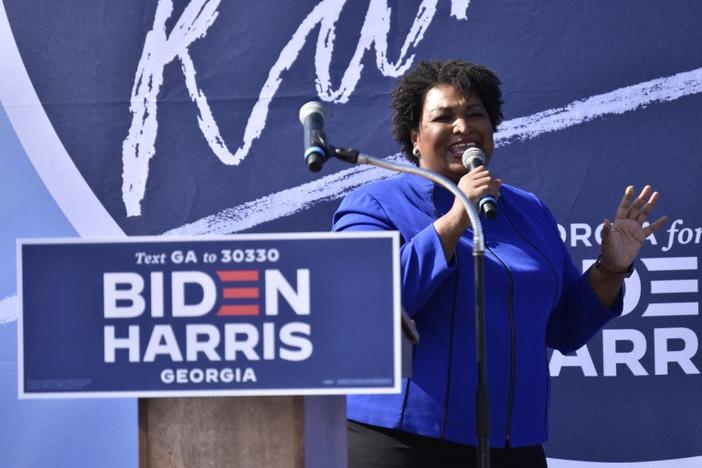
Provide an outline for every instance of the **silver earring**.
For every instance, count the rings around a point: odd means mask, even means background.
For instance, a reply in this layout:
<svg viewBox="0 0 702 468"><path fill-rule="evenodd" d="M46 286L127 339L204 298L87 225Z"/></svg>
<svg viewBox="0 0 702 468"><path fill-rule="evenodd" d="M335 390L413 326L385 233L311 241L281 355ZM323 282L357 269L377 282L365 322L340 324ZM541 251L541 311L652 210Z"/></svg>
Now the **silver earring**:
<svg viewBox="0 0 702 468"><path fill-rule="evenodd" d="M421 155L419 149L416 147L415 147L412 152L413 156L417 159L419 159Z"/></svg>

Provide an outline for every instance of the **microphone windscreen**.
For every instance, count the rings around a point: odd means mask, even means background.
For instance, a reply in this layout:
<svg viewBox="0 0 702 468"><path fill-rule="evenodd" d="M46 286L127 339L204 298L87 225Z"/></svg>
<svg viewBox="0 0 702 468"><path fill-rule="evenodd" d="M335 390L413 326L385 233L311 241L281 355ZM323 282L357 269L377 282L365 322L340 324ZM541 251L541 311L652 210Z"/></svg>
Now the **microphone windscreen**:
<svg viewBox="0 0 702 468"><path fill-rule="evenodd" d="M485 154L479 147L473 146L464 151L462 155L462 163L464 167L470 170L474 169L474 168L485 164Z"/></svg>
<svg viewBox="0 0 702 468"><path fill-rule="evenodd" d="M315 101L310 101L305 104L300 108L299 113L299 117L300 123L304 124L307 117L315 113L321 114L322 119L325 120L325 115L323 106L319 102Z"/></svg>

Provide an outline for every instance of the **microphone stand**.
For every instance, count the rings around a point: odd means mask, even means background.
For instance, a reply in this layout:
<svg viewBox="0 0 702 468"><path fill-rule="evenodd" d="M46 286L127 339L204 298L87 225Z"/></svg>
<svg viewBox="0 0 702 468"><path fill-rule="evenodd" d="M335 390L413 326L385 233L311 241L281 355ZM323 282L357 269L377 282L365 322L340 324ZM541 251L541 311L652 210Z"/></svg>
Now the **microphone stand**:
<svg viewBox="0 0 702 468"><path fill-rule="evenodd" d="M394 171L416 175L427 179L447 189L463 203L473 228L473 248L475 283L476 356L478 373L478 384L476 392L476 430L478 438L478 468L490 468L489 435L489 413L486 371L484 288L484 239L481 224L478 213L470 201L460 189L449 179L439 174L418 167L394 164L359 152L358 150L337 148L327 145L327 157L332 156L352 164L366 164Z"/></svg>

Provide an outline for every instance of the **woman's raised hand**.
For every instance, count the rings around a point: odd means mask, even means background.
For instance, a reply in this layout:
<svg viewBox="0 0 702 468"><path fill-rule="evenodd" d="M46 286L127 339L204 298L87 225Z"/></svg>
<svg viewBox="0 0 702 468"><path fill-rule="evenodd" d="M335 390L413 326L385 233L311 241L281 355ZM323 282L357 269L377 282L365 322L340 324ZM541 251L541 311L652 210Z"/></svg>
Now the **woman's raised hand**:
<svg viewBox="0 0 702 468"><path fill-rule="evenodd" d="M605 217L602 241L601 261L605 269L616 272L622 272L626 271L638 254L645 239L663 225L667 220L667 216L663 216L644 227L644 223L657 202L659 197L658 192L654 192L650 185L646 185L641 191L638 197L634 198L634 186L628 186L617 208L614 223Z"/></svg>

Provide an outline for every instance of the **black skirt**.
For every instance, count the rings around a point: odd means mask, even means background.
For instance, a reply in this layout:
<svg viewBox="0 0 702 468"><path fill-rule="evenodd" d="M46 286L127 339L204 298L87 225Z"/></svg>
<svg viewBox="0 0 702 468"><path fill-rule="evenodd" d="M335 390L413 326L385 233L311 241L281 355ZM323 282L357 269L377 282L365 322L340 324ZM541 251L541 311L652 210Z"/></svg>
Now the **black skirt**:
<svg viewBox="0 0 702 468"><path fill-rule="evenodd" d="M383 467L392 468L468 468L477 466L477 447L455 443L444 440L421 436L397 430L384 428L348 421L349 468L378 468ZM542 445L512 448L494 448L490 450L491 468L543 468L547 466L545 454Z"/></svg>

